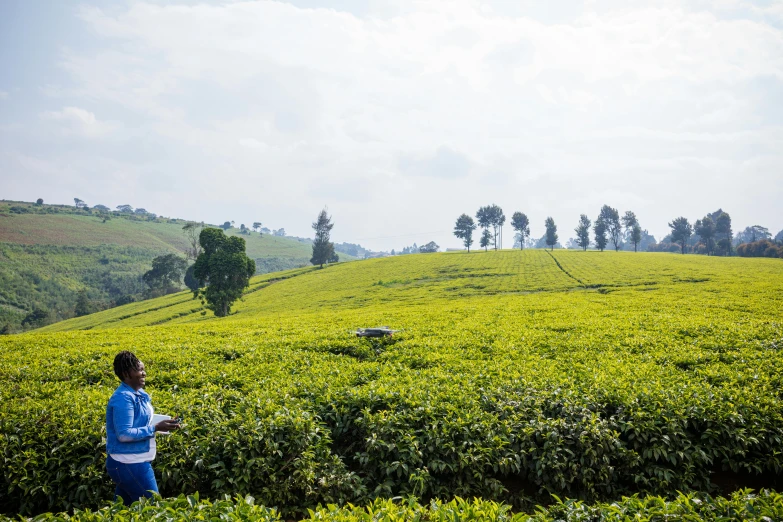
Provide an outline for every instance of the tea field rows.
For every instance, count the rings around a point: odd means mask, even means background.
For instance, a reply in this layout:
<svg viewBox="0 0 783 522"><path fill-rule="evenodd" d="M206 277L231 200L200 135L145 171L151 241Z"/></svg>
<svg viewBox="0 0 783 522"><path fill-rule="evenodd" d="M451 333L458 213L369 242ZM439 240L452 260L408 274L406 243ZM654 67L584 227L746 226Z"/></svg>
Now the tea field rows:
<svg viewBox="0 0 783 522"><path fill-rule="evenodd" d="M475 496L525 509L553 497L612 502L632 493L672 496L677 491L719 492L746 486L779 488L783 467L782 346L783 264L771 259L727 259L661 254L505 251L406 256L255 277L235 314L221 320L200 312L200 303L184 293L55 324L40 332L0 338L0 450L3 456L0 511L9 514L100 507L113 490L104 470L103 417L106 401L117 384L110 363L117 350L133 349L148 366L148 387L157 411L181 414L187 426L180 432L160 440L155 467L164 496L199 492L202 498L253 495L257 504L278 509L284 516L301 516L322 503L365 505L376 499L410 495L423 499ZM354 328L380 324L402 330L389 341L375 341L353 337Z"/></svg>

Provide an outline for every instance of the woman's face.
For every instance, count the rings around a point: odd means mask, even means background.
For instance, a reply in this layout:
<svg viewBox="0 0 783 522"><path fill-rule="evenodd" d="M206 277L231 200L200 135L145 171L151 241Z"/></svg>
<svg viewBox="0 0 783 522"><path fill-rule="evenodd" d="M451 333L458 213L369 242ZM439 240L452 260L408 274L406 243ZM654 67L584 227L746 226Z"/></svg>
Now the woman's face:
<svg viewBox="0 0 783 522"><path fill-rule="evenodd" d="M124 382L135 390L138 390L144 387L146 379L146 373L144 364L140 361L138 366L136 370L132 370L128 373L123 381Z"/></svg>

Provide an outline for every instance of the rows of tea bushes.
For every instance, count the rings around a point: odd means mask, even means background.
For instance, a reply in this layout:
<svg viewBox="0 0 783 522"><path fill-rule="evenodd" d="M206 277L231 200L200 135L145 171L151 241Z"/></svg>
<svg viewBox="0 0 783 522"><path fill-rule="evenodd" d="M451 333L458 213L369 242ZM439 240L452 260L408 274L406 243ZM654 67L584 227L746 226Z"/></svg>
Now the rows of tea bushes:
<svg viewBox="0 0 783 522"><path fill-rule="evenodd" d="M766 490L756 493L749 489L735 492L730 498L691 494L679 494L672 500L654 496L640 497L625 497L618 502L589 505L577 500L558 500L547 507L538 507L531 513L515 512L510 505L480 499L466 500L458 498L445 502L435 500L424 506L412 498L377 500L365 506L346 505L342 507L332 504L311 509L303 520L341 522L451 522L455 520L497 522L538 522L629 521L649 522L667 520L698 521L722 521L739 520L769 522L783 519L783 495ZM272 522L284 520L277 510L258 505L251 496L210 501L201 499L196 495L165 499L143 500L127 507L118 502L96 510L77 510L72 514L43 514L32 518L34 522L52 521L97 522L120 520L134 522L153 520L178 521L206 520Z"/></svg>
<svg viewBox="0 0 783 522"><path fill-rule="evenodd" d="M378 499L412 495L424 500L476 496L526 509L556 496L605 502L636 492L670 496L674 491L715 491L718 484L778 486L783 468L782 353L783 272L736 275L736 266L713 264L702 280L690 276L678 281L662 266L656 280L634 283L633 271L607 257L609 266L592 274L573 257L573 277L603 285L597 288L576 282L562 291L536 291L452 298L450 289L418 299L416 285L408 282L400 300L384 301L375 277L362 276L372 289L362 307L341 293L345 305L313 307L298 285L313 274L325 278L331 271L306 271L281 282L257 281L240 314L221 320L200 319L192 324L12 336L0 339L0 510L8 515L95 508L112 497L113 487L105 471L104 406L117 384L110 362L120 349L134 350L147 365L147 385L157 412L183 416L185 429L159 440L155 469L163 496L199 493L205 498L253 495L259 505L275 507L282 516L300 516L320 505L365 505ZM380 342L352 336L355 327L387 324L402 330L390 340ZM477 291L475 270L434 282ZM282 300L290 283L289 310L264 307L262 295L273 289ZM617 271L619 284L609 287L606 271ZM542 252L535 262L553 258Z"/></svg>

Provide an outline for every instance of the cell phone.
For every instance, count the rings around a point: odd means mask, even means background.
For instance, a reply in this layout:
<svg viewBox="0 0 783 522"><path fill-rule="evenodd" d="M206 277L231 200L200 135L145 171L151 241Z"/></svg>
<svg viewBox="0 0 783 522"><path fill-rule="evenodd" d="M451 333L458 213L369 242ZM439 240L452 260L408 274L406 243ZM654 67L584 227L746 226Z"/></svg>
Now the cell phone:
<svg viewBox="0 0 783 522"><path fill-rule="evenodd" d="M178 417L174 419L177 424L181 424L183 419L180 417Z"/></svg>

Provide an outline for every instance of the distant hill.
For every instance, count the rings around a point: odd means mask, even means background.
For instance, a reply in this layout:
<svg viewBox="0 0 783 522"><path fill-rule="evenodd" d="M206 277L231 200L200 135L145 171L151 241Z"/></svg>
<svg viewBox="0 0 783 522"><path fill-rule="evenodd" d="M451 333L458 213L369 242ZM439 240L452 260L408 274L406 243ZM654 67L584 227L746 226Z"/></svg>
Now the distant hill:
<svg viewBox="0 0 783 522"><path fill-rule="evenodd" d="M79 291L85 290L95 310L99 310L140 299L146 288L139 277L151 267L152 258L165 253L183 253L189 244L182 228L188 221L145 215L85 211L72 206L2 201L0 205L0 330L15 331L20 328L24 318L37 307L47 316L38 323L50 323L72 317ZM244 237L248 256L256 260L258 275L307 265L311 256L311 244L302 240L256 233L240 234L238 229L232 228L225 233ZM341 260L355 259L341 253Z"/></svg>

